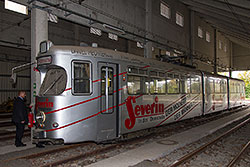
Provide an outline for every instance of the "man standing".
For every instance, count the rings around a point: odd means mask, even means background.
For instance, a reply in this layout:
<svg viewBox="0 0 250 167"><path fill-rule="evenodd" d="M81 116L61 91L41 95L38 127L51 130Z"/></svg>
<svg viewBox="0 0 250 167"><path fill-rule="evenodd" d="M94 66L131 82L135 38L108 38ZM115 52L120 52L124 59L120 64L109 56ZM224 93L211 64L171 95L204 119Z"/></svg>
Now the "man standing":
<svg viewBox="0 0 250 167"><path fill-rule="evenodd" d="M25 127L25 123L26 125L28 122L28 117L27 108L25 103L26 93L25 91L19 91L18 96L15 100L14 103L14 107L13 111L12 120L15 124L16 126L16 136L15 143L16 147L22 147L27 145L22 143L22 139Z"/></svg>

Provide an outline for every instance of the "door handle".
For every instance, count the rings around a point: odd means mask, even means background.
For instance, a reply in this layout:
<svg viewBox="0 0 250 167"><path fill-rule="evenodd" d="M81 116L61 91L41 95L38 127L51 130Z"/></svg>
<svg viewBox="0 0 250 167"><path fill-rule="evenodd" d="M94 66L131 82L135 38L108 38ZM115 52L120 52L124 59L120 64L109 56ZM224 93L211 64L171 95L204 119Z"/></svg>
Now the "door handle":
<svg viewBox="0 0 250 167"><path fill-rule="evenodd" d="M108 101L109 103L108 94L108 85L109 87L108 82L109 82L108 79L108 67L106 67L106 77L105 90L105 96L106 100L105 98L106 104L106 111L108 108Z"/></svg>

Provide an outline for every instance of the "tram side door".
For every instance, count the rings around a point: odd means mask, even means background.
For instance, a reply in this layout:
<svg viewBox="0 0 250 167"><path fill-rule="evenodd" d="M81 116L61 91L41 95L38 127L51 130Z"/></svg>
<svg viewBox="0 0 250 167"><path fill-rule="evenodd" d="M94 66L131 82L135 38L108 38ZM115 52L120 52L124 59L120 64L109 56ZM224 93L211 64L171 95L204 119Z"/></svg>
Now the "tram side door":
<svg viewBox="0 0 250 167"><path fill-rule="evenodd" d="M116 138L118 136L117 131L117 114L118 114L117 110L118 94L117 90L118 86L118 81L116 76L118 71L117 70L117 64L105 63L98 63L98 67L99 71L98 73L100 78L101 78L101 82L99 82L99 89L101 98L100 103L100 114L98 117L98 131L97 140L108 140Z"/></svg>

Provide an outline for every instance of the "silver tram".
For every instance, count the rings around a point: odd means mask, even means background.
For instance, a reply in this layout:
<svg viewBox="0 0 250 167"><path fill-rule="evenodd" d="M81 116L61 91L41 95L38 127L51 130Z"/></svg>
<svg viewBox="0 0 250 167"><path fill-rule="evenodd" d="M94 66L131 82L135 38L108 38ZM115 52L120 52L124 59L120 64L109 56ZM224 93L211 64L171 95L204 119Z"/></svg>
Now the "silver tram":
<svg viewBox="0 0 250 167"><path fill-rule="evenodd" d="M53 143L73 143L85 141L92 141L99 142L116 139L126 134L144 129L160 126L168 123L182 120L244 105L244 82L240 80L212 74L151 59L148 59L130 54L101 48L89 47L67 46L53 46L49 40L41 43L40 48L40 52L37 58L37 68L41 77L41 85L39 94L36 98L35 109L35 117L36 126L33 132L33 143L49 141Z"/></svg>

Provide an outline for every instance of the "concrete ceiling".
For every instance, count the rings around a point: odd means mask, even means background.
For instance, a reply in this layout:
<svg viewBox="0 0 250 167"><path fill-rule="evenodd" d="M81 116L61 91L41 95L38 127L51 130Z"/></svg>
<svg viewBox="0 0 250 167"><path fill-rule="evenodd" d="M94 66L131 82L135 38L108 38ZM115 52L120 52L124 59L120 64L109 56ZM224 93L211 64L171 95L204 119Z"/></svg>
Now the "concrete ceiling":
<svg viewBox="0 0 250 167"><path fill-rule="evenodd" d="M210 24L215 27L223 34L227 37L233 42L248 48L250 48L250 1L248 0L179 0L183 3L188 6L192 10L196 12L201 17Z"/></svg>

